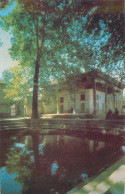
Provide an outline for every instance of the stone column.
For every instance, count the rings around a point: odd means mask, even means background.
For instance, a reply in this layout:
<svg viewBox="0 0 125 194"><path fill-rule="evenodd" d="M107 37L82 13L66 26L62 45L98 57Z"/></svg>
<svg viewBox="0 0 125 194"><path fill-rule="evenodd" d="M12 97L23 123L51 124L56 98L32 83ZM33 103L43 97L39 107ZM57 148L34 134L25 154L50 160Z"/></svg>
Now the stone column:
<svg viewBox="0 0 125 194"><path fill-rule="evenodd" d="M93 114L96 114L96 79L94 79L93 90Z"/></svg>
<svg viewBox="0 0 125 194"><path fill-rule="evenodd" d="M107 92L108 88L106 86L105 93L105 114L106 114L108 110L106 109L108 108L107 105Z"/></svg>
<svg viewBox="0 0 125 194"><path fill-rule="evenodd" d="M57 96L57 114L60 114L60 110L59 101L59 96Z"/></svg>

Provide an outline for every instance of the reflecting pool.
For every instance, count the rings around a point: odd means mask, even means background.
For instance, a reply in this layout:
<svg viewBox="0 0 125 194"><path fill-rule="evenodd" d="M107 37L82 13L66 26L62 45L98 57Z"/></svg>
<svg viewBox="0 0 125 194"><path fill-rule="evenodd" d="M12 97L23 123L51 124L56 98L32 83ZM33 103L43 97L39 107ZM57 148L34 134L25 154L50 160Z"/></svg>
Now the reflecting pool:
<svg viewBox="0 0 125 194"><path fill-rule="evenodd" d="M32 194L65 193L73 188L80 183L86 180L97 176L100 172L104 170L114 162L118 160L125 152L125 147L112 142L109 143L105 142L101 142L84 137L80 138L62 135L40 135L37 131L33 131L26 135L25 133L18 133L14 135L7 133L0 133L0 149L1 157L0 164L1 192L3 194Z"/></svg>

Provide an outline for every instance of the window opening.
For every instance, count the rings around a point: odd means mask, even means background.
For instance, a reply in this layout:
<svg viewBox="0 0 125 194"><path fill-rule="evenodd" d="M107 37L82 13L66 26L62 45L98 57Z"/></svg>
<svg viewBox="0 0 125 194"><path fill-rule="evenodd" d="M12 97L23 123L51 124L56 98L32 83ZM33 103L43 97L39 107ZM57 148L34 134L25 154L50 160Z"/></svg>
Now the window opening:
<svg viewBox="0 0 125 194"><path fill-rule="evenodd" d="M81 94L80 100L83 101L85 101L85 94Z"/></svg>
<svg viewBox="0 0 125 194"><path fill-rule="evenodd" d="M63 103L64 101L64 97L60 97L60 103Z"/></svg>

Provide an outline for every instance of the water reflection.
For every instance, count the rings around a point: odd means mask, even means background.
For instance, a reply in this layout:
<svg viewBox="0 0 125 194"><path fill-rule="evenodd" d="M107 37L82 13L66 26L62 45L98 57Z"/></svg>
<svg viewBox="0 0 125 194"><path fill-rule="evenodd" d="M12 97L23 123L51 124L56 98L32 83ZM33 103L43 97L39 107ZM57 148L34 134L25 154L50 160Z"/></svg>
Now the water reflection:
<svg viewBox="0 0 125 194"><path fill-rule="evenodd" d="M22 186L19 182L16 181L17 174L16 173L12 174L8 173L5 167L2 167L0 170L1 182L0 182L2 186L2 192L0 193L7 194L21 194L21 190Z"/></svg>
<svg viewBox="0 0 125 194"><path fill-rule="evenodd" d="M0 173L3 177L3 171L8 175L4 179L4 183L1 184L3 194L10 193L9 186L5 187L5 181L7 185L8 185L8 178L10 175L11 179L12 185L15 185L15 189L12 193L34 194L35 193L39 194L46 193L65 193L69 190L74 187L79 183L90 177L97 175L101 171L110 164L124 154L124 149L119 145L113 145L113 142L111 143L100 142L85 138L81 139L73 137L65 136L44 136L40 135L36 132L31 133L33 134L27 135L23 135L19 134L14 136L9 136L7 137L5 133L1 136L1 143L0 150L2 158L0 165L1 169Z"/></svg>

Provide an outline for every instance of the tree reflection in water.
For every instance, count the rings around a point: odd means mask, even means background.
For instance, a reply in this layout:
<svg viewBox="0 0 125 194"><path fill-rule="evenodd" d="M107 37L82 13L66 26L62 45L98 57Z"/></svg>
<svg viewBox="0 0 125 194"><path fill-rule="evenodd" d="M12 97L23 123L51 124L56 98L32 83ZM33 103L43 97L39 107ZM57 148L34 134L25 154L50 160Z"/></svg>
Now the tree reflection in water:
<svg viewBox="0 0 125 194"><path fill-rule="evenodd" d="M36 133L35 132L30 136L23 136L22 138L16 137L15 143L11 146L7 152L6 167L8 173L15 173L19 176L15 179L22 184L22 193L31 194L54 193L56 192L61 193L65 193L72 188L85 179L94 175L96 175L106 166L113 161L119 157L117 156L123 153L120 146L116 146L108 145L104 146L96 150L94 146L93 150L91 145L88 139L81 140L77 138L73 138L64 136L57 136L53 137L47 136L41 136Z"/></svg>

